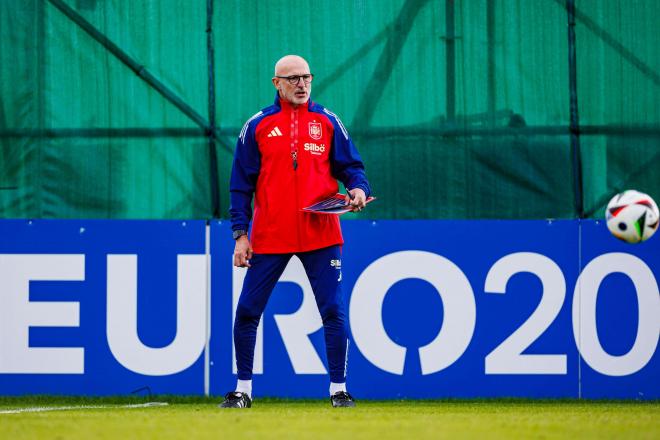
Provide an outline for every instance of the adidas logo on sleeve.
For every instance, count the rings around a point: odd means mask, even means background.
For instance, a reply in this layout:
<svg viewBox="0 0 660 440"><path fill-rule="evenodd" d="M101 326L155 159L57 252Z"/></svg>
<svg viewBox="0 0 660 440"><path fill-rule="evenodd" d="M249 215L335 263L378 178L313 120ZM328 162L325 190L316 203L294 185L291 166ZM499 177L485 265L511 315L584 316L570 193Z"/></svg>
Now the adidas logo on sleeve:
<svg viewBox="0 0 660 440"><path fill-rule="evenodd" d="M283 136L283 135L278 127L277 126L266 136L269 137L274 137Z"/></svg>

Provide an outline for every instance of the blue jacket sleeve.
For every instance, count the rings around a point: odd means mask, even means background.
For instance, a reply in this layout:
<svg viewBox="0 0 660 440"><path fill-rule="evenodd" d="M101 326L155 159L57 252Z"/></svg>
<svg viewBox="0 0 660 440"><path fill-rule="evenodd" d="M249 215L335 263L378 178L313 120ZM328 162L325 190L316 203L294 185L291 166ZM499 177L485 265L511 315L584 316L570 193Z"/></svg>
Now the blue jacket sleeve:
<svg viewBox="0 0 660 440"><path fill-rule="evenodd" d="M237 141L234 157L230 181L230 215L233 231L238 230L248 230L249 223L252 218L252 210L251 205L260 169L260 155L255 137L256 117L259 113L245 123Z"/></svg>
<svg viewBox="0 0 660 440"><path fill-rule="evenodd" d="M331 150L331 163L332 173L334 177L342 182L347 189L361 188L365 193L368 198L371 193L370 187L367 180L364 165L361 158L346 129L338 117L333 113L324 109L334 127L334 131Z"/></svg>

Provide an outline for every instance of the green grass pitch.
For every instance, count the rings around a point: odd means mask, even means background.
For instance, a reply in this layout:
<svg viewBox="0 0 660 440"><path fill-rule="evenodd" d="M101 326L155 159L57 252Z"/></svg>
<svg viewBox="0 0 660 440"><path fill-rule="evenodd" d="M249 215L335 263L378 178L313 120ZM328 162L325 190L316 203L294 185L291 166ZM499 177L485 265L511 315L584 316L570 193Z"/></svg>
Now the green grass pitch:
<svg viewBox="0 0 660 440"><path fill-rule="evenodd" d="M660 439L660 402L559 401L509 400L386 401L358 401L358 407L350 409L332 409L328 401L257 399L250 410L222 410L217 407L218 399L154 396L150 401L167 402L166 406L140 407L121 407L148 402L141 398L0 397L0 439L124 439L143 438L166 439L230 439L234 438L331 439L342 438L373 439L450 439L465 438L606 439L613 438ZM35 408L62 408L54 410L36 412Z"/></svg>

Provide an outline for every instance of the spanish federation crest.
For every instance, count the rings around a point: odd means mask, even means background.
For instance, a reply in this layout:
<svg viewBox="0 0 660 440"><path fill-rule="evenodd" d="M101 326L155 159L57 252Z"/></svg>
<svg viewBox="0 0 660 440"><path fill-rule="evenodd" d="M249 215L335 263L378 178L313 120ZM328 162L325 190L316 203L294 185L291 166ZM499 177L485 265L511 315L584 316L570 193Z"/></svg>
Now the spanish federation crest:
<svg viewBox="0 0 660 440"><path fill-rule="evenodd" d="M310 122L309 125L309 135L312 139L319 140L321 139L322 135L322 128L321 123L314 122Z"/></svg>

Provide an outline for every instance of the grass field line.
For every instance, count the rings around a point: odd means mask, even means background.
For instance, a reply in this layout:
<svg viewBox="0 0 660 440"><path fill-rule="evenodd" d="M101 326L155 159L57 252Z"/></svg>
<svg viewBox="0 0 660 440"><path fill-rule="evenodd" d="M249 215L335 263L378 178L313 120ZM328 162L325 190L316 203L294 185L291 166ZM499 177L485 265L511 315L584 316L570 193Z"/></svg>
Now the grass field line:
<svg viewBox="0 0 660 440"><path fill-rule="evenodd" d="M36 412L57 411L91 409L115 409L136 408L159 407L170 405L166 402L147 402L149 403L120 405L82 405L70 406L48 407L49 406L33 407L19 408L8 410L0 410L0 414L12 414Z"/></svg>

